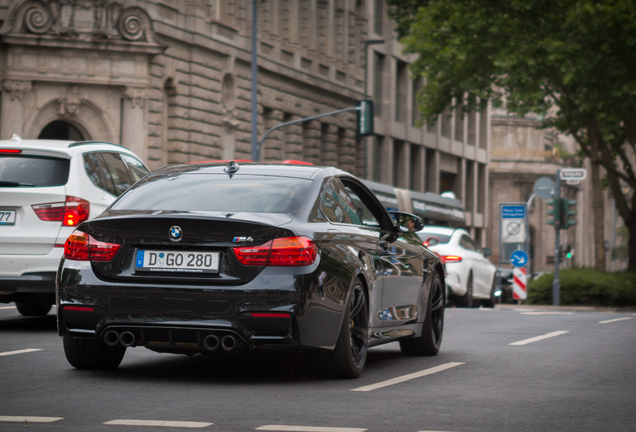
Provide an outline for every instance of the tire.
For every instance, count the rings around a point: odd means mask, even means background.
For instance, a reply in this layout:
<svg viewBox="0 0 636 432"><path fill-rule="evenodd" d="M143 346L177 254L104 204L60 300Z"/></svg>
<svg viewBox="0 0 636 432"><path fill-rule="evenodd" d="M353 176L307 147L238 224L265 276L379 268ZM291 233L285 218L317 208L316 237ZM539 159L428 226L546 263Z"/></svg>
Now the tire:
<svg viewBox="0 0 636 432"><path fill-rule="evenodd" d="M19 313L24 316L46 316L53 306L49 303L45 303L35 300L30 301L16 301L16 306Z"/></svg>
<svg viewBox="0 0 636 432"><path fill-rule="evenodd" d="M117 368L123 359L127 347L118 345L114 347L110 347L100 340L94 339L87 339L64 337L63 340L64 351L67 359L70 364L77 369L100 370L112 370Z"/></svg>
<svg viewBox="0 0 636 432"><path fill-rule="evenodd" d="M427 310L423 325L422 334L418 337L400 340L400 346L401 350L404 355L422 356L433 356L438 353L442 342L445 305L445 297L440 275L437 272L431 284L427 305Z"/></svg>
<svg viewBox="0 0 636 432"><path fill-rule="evenodd" d="M462 296L456 296L456 303L458 307L462 307L471 308L474 306L473 293L473 277L472 270L468 277L466 293Z"/></svg>
<svg viewBox="0 0 636 432"><path fill-rule="evenodd" d="M494 308L496 303L495 290L496 292L496 274L493 280L492 286L491 288L490 295L489 299L483 301L483 305L486 307L490 308Z"/></svg>
<svg viewBox="0 0 636 432"><path fill-rule="evenodd" d="M317 350L312 357L312 367L318 370L323 375L350 379L359 377L363 372L367 357L368 345L368 327L369 319L367 295L359 280L351 291L344 313L344 317L337 342L334 350Z"/></svg>

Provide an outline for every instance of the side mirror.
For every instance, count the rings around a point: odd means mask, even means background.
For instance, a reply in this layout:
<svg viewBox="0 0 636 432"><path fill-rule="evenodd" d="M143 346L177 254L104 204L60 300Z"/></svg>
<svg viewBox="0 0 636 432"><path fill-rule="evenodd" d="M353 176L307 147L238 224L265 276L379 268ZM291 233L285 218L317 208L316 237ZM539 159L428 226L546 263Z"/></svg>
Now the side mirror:
<svg viewBox="0 0 636 432"><path fill-rule="evenodd" d="M491 248L484 247L483 249L482 247L483 255L486 257L490 256L494 253L493 252Z"/></svg>
<svg viewBox="0 0 636 432"><path fill-rule="evenodd" d="M400 231L413 233L422 230L424 226L424 224L422 220L419 216L408 213L396 211L390 211L391 216L395 219L396 225Z"/></svg>

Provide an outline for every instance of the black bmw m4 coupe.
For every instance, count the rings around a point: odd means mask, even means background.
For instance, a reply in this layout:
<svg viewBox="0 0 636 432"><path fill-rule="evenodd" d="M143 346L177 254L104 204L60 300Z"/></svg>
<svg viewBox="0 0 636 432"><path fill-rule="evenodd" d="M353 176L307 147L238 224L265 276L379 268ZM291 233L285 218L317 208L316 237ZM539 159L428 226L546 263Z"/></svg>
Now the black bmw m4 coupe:
<svg viewBox="0 0 636 432"><path fill-rule="evenodd" d="M423 246L415 232L423 227L421 218L407 213L387 212L374 195L356 177L335 168L300 165L264 164L237 164L233 162L168 166L148 175L117 199L101 216L81 224L67 240L56 280L59 332L69 364L80 369L113 369L119 366L127 347L142 347L163 353L223 355L232 351L285 348L306 349L313 365L332 377L356 378L363 372L369 347L397 340L405 355L436 355L442 342L445 300L444 269L438 257Z"/></svg>

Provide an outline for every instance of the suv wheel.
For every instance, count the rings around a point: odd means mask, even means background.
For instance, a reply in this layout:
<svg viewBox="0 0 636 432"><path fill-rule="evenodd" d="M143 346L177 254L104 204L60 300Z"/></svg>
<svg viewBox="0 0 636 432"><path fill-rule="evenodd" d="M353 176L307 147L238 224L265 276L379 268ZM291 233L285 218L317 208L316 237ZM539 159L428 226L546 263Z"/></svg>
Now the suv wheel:
<svg viewBox="0 0 636 432"><path fill-rule="evenodd" d="M48 303L44 303L36 300L29 301L16 301L16 306L19 313L24 316L46 316L51 309L52 305Z"/></svg>

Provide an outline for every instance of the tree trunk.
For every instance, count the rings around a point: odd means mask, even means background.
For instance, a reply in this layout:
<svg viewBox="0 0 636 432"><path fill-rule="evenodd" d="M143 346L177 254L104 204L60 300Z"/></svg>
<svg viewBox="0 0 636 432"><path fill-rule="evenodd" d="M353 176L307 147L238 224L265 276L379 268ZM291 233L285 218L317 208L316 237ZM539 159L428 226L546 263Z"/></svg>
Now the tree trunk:
<svg viewBox="0 0 636 432"><path fill-rule="evenodd" d="M592 190L592 200L594 236L594 250L595 268L600 271L606 271L605 247L604 226L604 206L605 204L602 189L600 174L599 147L599 133L595 118L587 118L587 122L588 137L590 145L591 170Z"/></svg>

